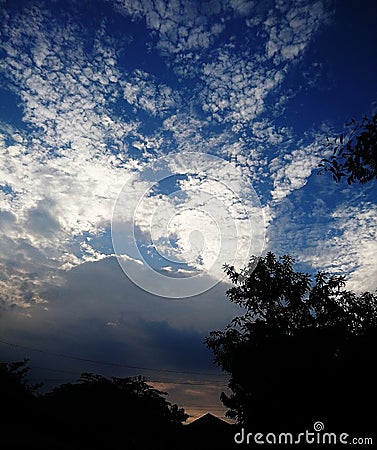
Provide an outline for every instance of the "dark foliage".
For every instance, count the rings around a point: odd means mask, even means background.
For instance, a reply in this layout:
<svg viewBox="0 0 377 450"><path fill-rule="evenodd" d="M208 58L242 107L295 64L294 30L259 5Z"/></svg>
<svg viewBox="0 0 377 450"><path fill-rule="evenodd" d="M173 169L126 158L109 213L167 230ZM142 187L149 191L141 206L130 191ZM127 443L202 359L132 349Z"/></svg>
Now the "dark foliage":
<svg viewBox="0 0 377 450"><path fill-rule="evenodd" d="M0 388L2 409L6 416L2 442L8 444L3 448L56 449L111 449L120 447L130 449L161 448L177 448L181 424L189 418L183 409L166 401L165 394L148 385L144 377L112 378L90 373L83 373L77 382L64 384L56 388L52 392L42 395L35 395L36 386L29 386L25 380L28 369L26 360L16 363L4 363L0 365Z"/></svg>
<svg viewBox="0 0 377 450"><path fill-rule="evenodd" d="M27 380L27 374L30 369L27 365L29 360L26 358L21 361L13 362L0 362L0 395L3 404L11 399L12 403L15 398L20 402L26 401L30 399L34 392L38 390L43 385L41 384L30 385Z"/></svg>
<svg viewBox="0 0 377 450"><path fill-rule="evenodd" d="M230 375L229 387L232 395L222 394L221 398L225 406L229 408L227 415L241 424L252 426L254 430L305 430L319 419L335 431L338 427L344 431L374 431L375 422L377 359L375 349L377 322L377 296L367 292L359 295L344 289L345 282L342 277L318 272L314 279L307 274L295 271L293 267L294 260L289 256L277 258L271 252L259 260L253 272L247 268L239 273L232 267L226 266L225 270L234 285L227 293L230 300L245 309L245 313L231 322L224 331L212 331L205 342L215 355L215 363ZM254 267L254 260L249 267Z"/></svg>
<svg viewBox="0 0 377 450"><path fill-rule="evenodd" d="M43 400L43 410L49 415L45 418L49 423L49 428L54 435L62 429L65 433L65 438L72 441L79 441L83 443L102 444L104 448L111 448L120 442L128 448L146 448L154 442L165 444L170 442L177 428L188 417L183 410L167 402L163 393L148 385L143 377L125 378L108 377L84 372L77 383L70 383L59 386L53 392L46 395Z"/></svg>
<svg viewBox="0 0 377 450"><path fill-rule="evenodd" d="M323 170L331 172L336 182L339 182L343 177L347 177L348 185L357 181L363 184L377 178L377 114L374 114L372 118L364 117L360 123L356 124L354 118L346 125L350 130L346 137L343 133L333 141L328 140L327 146L333 148L333 153L330 158L326 158L321 161L319 173L322 173Z"/></svg>
<svg viewBox="0 0 377 450"><path fill-rule="evenodd" d="M0 363L0 401L2 421L2 440L0 444L0 448L14 449L21 448L28 440L26 437L32 432L33 424L33 419L38 407L35 393L42 384L34 385L30 385L27 381L27 375L29 370L27 358L17 362Z"/></svg>

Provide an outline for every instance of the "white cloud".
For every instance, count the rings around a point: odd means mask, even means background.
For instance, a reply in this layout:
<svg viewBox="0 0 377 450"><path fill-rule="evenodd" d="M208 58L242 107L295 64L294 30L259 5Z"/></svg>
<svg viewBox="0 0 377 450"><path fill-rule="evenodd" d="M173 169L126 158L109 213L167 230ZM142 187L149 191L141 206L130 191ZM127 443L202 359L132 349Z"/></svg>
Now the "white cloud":
<svg viewBox="0 0 377 450"><path fill-rule="evenodd" d="M144 110L156 117L156 115L163 117L170 111L177 108L180 102L178 93L173 91L173 89L164 84L156 83L149 74L140 70L136 70L134 74L129 79L122 82L123 96L125 100L136 108Z"/></svg>
<svg viewBox="0 0 377 450"><path fill-rule="evenodd" d="M374 199L375 186L350 186L338 185L329 177L320 176L313 174L306 185L272 204L270 210L272 218L267 235L268 249L279 255L288 253L294 257L302 270L312 272L320 270L345 276L347 281L346 288L359 292L365 290L373 291L377 288L376 279L377 208Z"/></svg>
<svg viewBox="0 0 377 450"><path fill-rule="evenodd" d="M297 1L293 2L276 2L270 10L266 19L263 24L268 37L266 44L266 54L268 59L272 59L275 65L280 65L288 61L291 61L300 56L306 49L315 33L329 18L329 13L325 8L322 1L318 1L313 4L306 1Z"/></svg>
<svg viewBox="0 0 377 450"><path fill-rule="evenodd" d="M147 166L125 186L117 201L112 224L114 247L117 254L127 252L130 256L144 258L146 274L131 272L139 285L150 292L159 293L159 285L163 283L163 292L170 290L172 296L181 296L196 295L198 289L207 288L225 277L222 266L226 262L234 265L239 269L247 264L252 254L258 255L263 251L265 226L263 212L256 194L250 185L249 180L239 168L221 158L198 152L180 152L163 156L151 166ZM193 269L201 275L195 280L182 281L178 284L176 279L161 276L149 259L157 254L171 264L184 264L183 269ZM166 193L158 183L168 183L170 188ZM130 235L128 229L136 229L135 236ZM124 266L125 272L132 269L128 266ZM188 285L188 290L184 290L184 284ZM180 177L173 182L170 178Z"/></svg>
<svg viewBox="0 0 377 450"><path fill-rule="evenodd" d="M321 145L314 141L314 142L300 149L294 150L289 154L288 153L281 157L277 157L272 160L269 165L274 187L271 193L273 201L280 201L285 197L295 190L302 188L306 183L314 168L317 168L320 161L323 156L323 149Z"/></svg>
<svg viewBox="0 0 377 450"><path fill-rule="evenodd" d="M332 233L330 228L328 235L317 246L315 254L311 256L310 261L313 266L332 272L343 274L348 274L347 279L347 289L353 290L358 292L367 291L375 291L377 286L377 207L375 204L363 202L358 206L342 206L337 208L332 215L334 232Z"/></svg>
<svg viewBox="0 0 377 450"><path fill-rule="evenodd" d="M175 54L183 51L196 50L202 50L208 48L216 37L223 31L224 27L219 17L219 22L214 24L209 24L208 15L210 15L212 19L222 11L221 2L212 2L212 8L203 7L195 2L181 0L170 0L165 2L161 1L154 2L150 0L115 0L113 3L116 10L130 17L134 20L138 20L145 18L147 27L157 33L158 37L158 42L157 46L163 53L170 54Z"/></svg>
<svg viewBox="0 0 377 450"><path fill-rule="evenodd" d="M273 89L277 87L282 80L282 74L275 70L267 70L261 66L252 61L252 56L247 52L239 56L235 55L233 50L231 51L221 50L217 57L213 62L205 64L203 68L202 78L206 85L206 88L203 92L203 110L209 112L220 121L224 120L238 124L250 123L263 111L265 98L268 93Z"/></svg>
<svg viewBox="0 0 377 450"><path fill-rule="evenodd" d="M29 125L28 133L5 128L2 134L0 155L1 175L1 210L12 213L14 225L2 230L1 238L5 243L12 239L13 246L3 247L2 259L6 260L19 247L28 260L33 252L41 257L35 258L35 271L44 279L42 272L69 268L86 261L94 261L108 256L84 240L84 234L98 236L109 226L114 202L126 179L138 164L128 157L127 139L145 140L138 130L138 122L121 120L112 113L111 105L121 92L121 75L116 66L116 51L103 40L93 42L94 53L88 55L84 48L84 39L70 23L58 23L48 11L32 8L17 16L8 17L4 24L2 45L6 55L2 62L2 70L9 79L11 87L20 98L24 121ZM3 280L11 287L15 282L15 275L8 273ZM25 262L20 260L16 265L23 274L27 273Z"/></svg>
<svg viewBox="0 0 377 450"><path fill-rule="evenodd" d="M304 1L300 2L274 2L272 6L266 6L267 11L259 17L256 12L260 7L253 8L251 3L247 6L242 2L232 2L238 4L235 8L250 16L256 14L252 20L249 16L245 23L250 27L249 35L257 34L260 42L265 42L264 49L253 46L238 47L232 42L223 45L213 56L211 62L202 64L201 78L205 84L202 94L203 110L209 113L220 122L226 121L234 124L233 131L237 132L252 124L258 116L265 111L265 105L267 96L278 88L285 78L291 64L299 59L308 47L313 37L320 27L327 22L330 14L319 0L313 6ZM259 32L262 23L265 34ZM258 25L258 29L253 28Z"/></svg>

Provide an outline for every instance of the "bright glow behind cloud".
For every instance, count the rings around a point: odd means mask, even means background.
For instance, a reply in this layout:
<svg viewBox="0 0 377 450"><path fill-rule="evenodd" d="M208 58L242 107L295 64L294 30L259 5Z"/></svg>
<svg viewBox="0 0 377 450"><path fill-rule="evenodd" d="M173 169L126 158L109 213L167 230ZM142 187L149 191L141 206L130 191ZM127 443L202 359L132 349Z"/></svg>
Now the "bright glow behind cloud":
<svg viewBox="0 0 377 450"><path fill-rule="evenodd" d="M145 167L124 186L115 206L112 224L112 235L115 252L125 273L142 288L151 293L168 297L181 298L199 294L209 289L224 278L223 268L224 260L240 269L246 265L252 255L260 255L263 249L265 228L263 213L258 197L239 169L221 158L197 152L170 154ZM136 256L144 262L143 270L135 268L121 257L127 253ZM165 264L161 267L161 257Z"/></svg>

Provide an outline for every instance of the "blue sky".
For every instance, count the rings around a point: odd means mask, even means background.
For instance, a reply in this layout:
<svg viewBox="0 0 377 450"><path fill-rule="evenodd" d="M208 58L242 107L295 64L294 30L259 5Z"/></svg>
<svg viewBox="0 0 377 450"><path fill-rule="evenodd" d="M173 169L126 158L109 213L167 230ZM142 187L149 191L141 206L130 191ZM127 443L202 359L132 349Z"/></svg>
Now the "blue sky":
<svg viewBox="0 0 377 450"><path fill-rule="evenodd" d="M84 370L124 376L142 373L169 392L169 399L185 407L193 416L209 410L221 416L223 407L217 398L226 380L212 364L212 356L202 343L209 330L222 328L240 311L224 297L228 285L221 268L226 262L243 268L251 254L288 253L296 258L298 266L307 271L325 270L347 275L350 290L376 290L377 230L376 182L361 186L334 183L329 174L317 175L317 165L326 154L326 138L342 133L346 121L374 112L376 107L377 63L375 52L377 37L375 1L280 1L214 0L197 2L185 0L1 1L0 6L0 338L20 347L0 344L2 359L31 357L32 376L46 380L46 387L72 379Z"/></svg>

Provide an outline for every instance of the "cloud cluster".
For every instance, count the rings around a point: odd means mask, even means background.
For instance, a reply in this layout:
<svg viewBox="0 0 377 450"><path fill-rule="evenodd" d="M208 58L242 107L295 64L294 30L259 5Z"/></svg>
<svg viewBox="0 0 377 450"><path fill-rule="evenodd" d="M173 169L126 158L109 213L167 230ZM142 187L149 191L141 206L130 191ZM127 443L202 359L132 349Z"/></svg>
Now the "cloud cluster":
<svg viewBox="0 0 377 450"><path fill-rule="evenodd" d="M200 3L183 0L156 1L150 0L116 0L113 2L116 10L130 17L134 20L139 20L144 19L148 28L157 34L157 47L164 53L173 54L185 51L196 50L202 50L208 48L217 36L223 31L224 27L219 15L223 10L223 5L221 1L200 2ZM209 21L210 16L218 18L218 22Z"/></svg>
<svg viewBox="0 0 377 450"><path fill-rule="evenodd" d="M205 80L207 86L203 103L204 110L210 112L218 121L225 120L237 124L250 123L263 111L265 98L269 92L277 86L282 80L282 74L274 69L267 70L259 64L255 64L251 59L249 55L234 55L233 52L226 52L222 50L214 62L209 63L204 66L202 78Z"/></svg>
<svg viewBox="0 0 377 450"><path fill-rule="evenodd" d="M327 236L317 248L310 262L315 267L335 273L342 274L347 274L347 289L353 290L359 292L369 291L374 292L377 288L376 281L377 275L377 205L369 202L363 202L357 206L343 205L339 207L332 213L333 223L332 227L328 231Z"/></svg>
<svg viewBox="0 0 377 450"><path fill-rule="evenodd" d="M17 129L7 124L1 126L0 189L2 263L6 265L13 263L12 271L4 270L3 283L22 285L21 281L25 273L36 272L34 279L50 279L46 274L70 269L82 263L108 258L112 253L109 228L115 201L126 182L151 159L165 154L192 151L218 155L236 164L241 175L254 183L269 221L277 216L275 207L304 186L321 157L321 149L317 137L304 141L296 139L293 129L277 125L269 115L278 105L269 106L269 97L280 92L289 71L303 56L314 36L331 15L322 2L252 2L240 0L197 2L182 0L157 1L147 0L115 0L104 4L113 6L111 20L124 27L134 20L144 31L146 60L157 47L159 54L154 55L165 72L131 65L133 46L133 37L120 42L109 26L110 11L92 19L97 26L91 28L75 17L69 7L80 8L74 1L66 9L27 5L4 13L0 44L4 56L0 66L7 88L12 91L24 124ZM147 213L155 211L153 237L162 252L167 252L171 236L176 248L185 255L202 246L201 238L191 240L192 221L199 225L208 241L201 258L193 259L193 268L210 267L219 244L214 229L199 210L188 208L185 214L176 215L167 232L164 208L159 209L166 197L150 196L140 210L138 228L143 236L148 228ZM188 205L207 200L197 192L192 179L180 183L180 190ZM233 208L225 191L206 183L213 198L211 211L217 211L216 201ZM130 185L132 195L137 198L145 192L143 182ZM140 260L140 255L124 252L123 259ZM238 243L243 242L248 230L237 230ZM249 196L245 183L234 190ZM36 287L33 295L26 295L25 305L38 296ZM229 174L219 173L216 178L229 183ZM236 34L235 25L243 27L244 36ZM229 239L226 245L233 248L235 243Z"/></svg>
<svg viewBox="0 0 377 450"><path fill-rule="evenodd" d="M302 54L309 44L315 33L321 26L329 20L329 12L326 10L322 1L309 2L303 0L297 1L292 5L290 2L276 2L267 14L267 18L263 22L263 26L268 36L265 49L267 58L272 60L275 65L280 65L293 60ZM250 20L248 26L256 26L256 21Z"/></svg>
<svg viewBox="0 0 377 450"><path fill-rule="evenodd" d="M265 109L266 97L277 89L284 79L289 69L289 65L297 61L308 47L317 30L329 20L330 13L325 8L320 0L313 5L305 1L298 2L273 2L270 7L262 8L260 4L250 9L246 23L250 30L250 44L243 48L235 42L231 42L216 52L211 63L204 64L201 76L206 83L203 105L204 109L212 114L216 119L229 121L236 125L235 130L241 125L252 123ZM264 46L255 46L252 36L257 33L260 42L265 42ZM260 32L262 26L264 33Z"/></svg>
<svg viewBox="0 0 377 450"><path fill-rule="evenodd" d="M296 191L276 202L272 212L272 218L268 232L268 237L270 245L277 254L290 254L296 258L297 263L302 270L312 272L319 270L346 276L347 284L345 288L356 291L373 291L377 288L376 281L376 266L377 262L376 243L376 205L373 199L375 186L370 186L367 190L362 186L357 186L341 189L330 179L312 175L308 181L308 186Z"/></svg>
<svg viewBox="0 0 377 450"><path fill-rule="evenodd" d="M92 53L88 55L85 49L85 41L77 28L69 22L58 22L49 11L31 7L19 15L9 16L3 25L1 46L6 55L2 62L2 71L9 81L9 86L21 100L23 119L28 125L27 129L16 130L8 127L2 134L0 158L2 170L0 183L5 187L1 193L1 209L12 214L14 225L3 230L2 243L11 238L16 248L21 248L24 253L37 252L45 256L44 270L49 259L51 268L56 268L59 262L67 267L97 256L88 241L79 237L101 233L111 217L112 205L128 174L136 164L128 157L127 137L139 138L137 121L124 121L112 114L112 105L120 93L119 82L120 74L117 68L115 51L99 36L94 38ZM37 268L40 258L30 255L34 260ZM21 260L18 266L23 267Z"/></svg>
<svg viewBox="0 0 377 450"><path fill-rule="evenodd" d="M174 111L180 103L178 92L172 90L172 88L162 83L159 83L153 80L149 74L140 70L136 70L134 74L130 76L128 80L124 80L121 84L123 89L123 97L128 103L136 108L135 112L140 109L145 111L153 116L165 117L172 109Z"/></svg>
<svg viewBox="0 0 377 450"><path fill-rule="evenodd" d="M271 161L269 166L272 180L274 184L274 188L271 194L273 201L279 201L290 194L293 191L302 188L306 183L314 168L317 168L320 161L323 156L323 150L322 145L314 141L310 144L294 150L290 153L286 153L283 157L283 162L279 157L275 158Z"/></svg>
<svg viewBox="0 0 377 450"><path fill-rule="evenodd" d="M239 269L247 265L251 255L260 255L263 250L265 227L263 213L258 197L250 185L249 181L235 165L215 156L197 152L181 152L164 156L145 168L126 184L118 198L114 211L112 226L113 243L117 255L129 254L136 255L152 269L145 272L139 267L136 272L132 271L127 261L120 261L125 272L141 287L156 294L161 292L170 297L185 297L203 292L225 276L222 267L224 262L234 265ZM154 263L147 261L155 257L163 258L169 266L169 272L174 272L171 265L178 264L176 274L191 273L193 278L168 278L168 274L163 275L156 271L158 260ZM198 276L204 273L210 276L208 280ZM133 229L135 233L128 233Z"/></svg>

